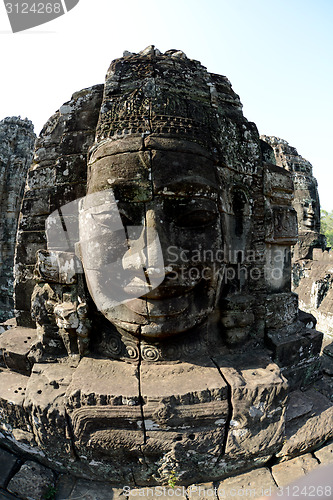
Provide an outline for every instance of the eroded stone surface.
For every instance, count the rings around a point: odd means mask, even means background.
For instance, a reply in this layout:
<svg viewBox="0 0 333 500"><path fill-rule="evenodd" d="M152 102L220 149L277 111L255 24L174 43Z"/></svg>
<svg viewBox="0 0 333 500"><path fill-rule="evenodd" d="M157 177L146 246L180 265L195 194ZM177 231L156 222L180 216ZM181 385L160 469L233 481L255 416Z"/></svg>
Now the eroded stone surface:
<svg viewBox="0 0 333 500"><path fill-rule="evenodd" d="M223 445L226 435L227 423L231 409L228 400L228 389L226 384L214 363L208 360L203 366L186 363L166 365L142 365L140 369L140 383L141 395L144 402L143 409L145 440L142 450L146 462L151 469L151 473L164 484L168 479L172 470L176 471L177 479L182 483L186 483L213 475L214 468L217 456L224 453Z"/></svg>
<svg viewBox="0 0 333 500"><path fill-rule="evenodd" d="M4 430L10 430L17 427L27 431L28 428L28 416L25 411L23 405L29 380L29 377L9 370L0 370L0 396L1 418L1 425Z"/></svg>
<svg viewBox="0 0 333 500"><path fill-rule="evenodd" d="M312 451L323 443L331 439L333 435L333 404L325 397L314 389L310 389L305 393L311 401L313 405L313 409L310 415L305 415L301 418L289 421L286 427L286 440L281 450L276 456L286 459L297 456L298 454Z"/></svg>
<svg viewBox="0 0 333 500"><path fill-rule="evenodd" d="M322 496L321 491L326 491L325 496L329 494L330 475L333 465L327 465L331 460L331 444L316 451L315 455L307 454L273 466L274 474L266 467L257 468L247 473L242 473L215 483L196 483L189 486L179 486L177 474L173 471L169 476L169 481L172 485L144 488L132 487L124 483L121 488L116 488L109 483L101 481L90 481L77 478L69 474L64 474L59 476L55 486L55 500L76 499L79 495L86 499L114 498L118 499L130 496L131 498L138 497L164 498L177 497L190 499L207 498L260 498L264 496L270 499L274 494L278 496L296 496L309 497L308 493L318 491L318 495ZM0 490L0 498L16 498L6 491ZM24 495L19 495L19 498L26 499ZM322 460L318 460L317 454L321 456Z"/></svg>
<svg viewBox="0 0 333 500"><path fill-rule="evenodd" d="M99 471L103 470L104 477L112 478L116 482L124 483L128 473L132 485L132 469L137 465L136 454L142 455L141 447L144 443L144 434L139 392L138 366L105 359L94 359L89 357L82 359L67 390L67 409L71 424L76 452L83 463L90 464L98 477Z"/></svg>
<svg viewBox="0 0 333 500"><path fill-rule="evenodd" d="M72 443L66 417L65 406L65 393L73 375L74 369L70 364L62 363L56 364L35 364L31 376L27 385L27 391L24 403L24 407L29 416L31 428L34 434L35 439L40 449L47 455L48 459L57 461L60 466L62 459L66 463L73 455Z"/></svg>
<svg viewBox="0 0 333 500"><path fill-rule="evenodd" d="M226 443L226 455L235 458L247 459L251 456L262 456L273 455L280 447L284 438L285 412L287 393L287 383L277 365L264 353L257 352L255 361L250 361L247 356L237 359L233 356L230 360L217 359L218 365L230 388L231 394L231 399L230 403L232 410L230 425Z"/></svg>
<svg viewBox="0 0 333 500"><path fill-rule="evenodd" d="M1 335L0 340L0 351L2 354L6 366L12 370L16 371L25 375L29 375L31 372L31 364L29 361L28 356L33 346L37 341L37 334L36 330L29 328L17 327L13 327Z"/></svg>

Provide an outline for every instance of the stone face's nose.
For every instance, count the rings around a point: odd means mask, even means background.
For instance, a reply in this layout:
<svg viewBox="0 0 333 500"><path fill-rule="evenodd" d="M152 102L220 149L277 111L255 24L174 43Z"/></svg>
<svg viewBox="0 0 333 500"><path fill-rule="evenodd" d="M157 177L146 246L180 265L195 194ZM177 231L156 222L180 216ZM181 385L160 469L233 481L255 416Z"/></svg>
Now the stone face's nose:
<svg viewBox="0 0 333 500"><path fill-rule="evenodd" d="M123 257L122 262L124 269L131 270L141 270L146 267L147 263L146 253L145 229L144 226L140 227L127 227L128 241L128 250Z"/></svg>
<svg viewBox="0 0 333 500"><path fill-rule="evenodd" d="M123 257L122 262L124 269L133 271L144 272L147 280L152 286L157 286L156 281L159 283L163 280L165 274L164 269L164 264L163 253L156 225L155 213L150 209L146 215L146 221L145 226L137 227L138 226L127 227L128 241L128 250Z"/></svg>
<svg viewBox="0 0 333 500"><path fill-rule="evenodd" d="M314 208L312 203L310 203L308 209L308 214L310 215L314 215L315 211L314 213Z"/></svg>
<svg viewBox="0 0 333 500"><path fill-rule="evenodd" d="M164 267L163 250L160 238L164 237L162 229L161 224L158 223L158 219L156 214L154 210L148 210L146 213L146 229L147 251L146 253L147 257L147 271L150 277L159 277L164 276Z"/></svg>

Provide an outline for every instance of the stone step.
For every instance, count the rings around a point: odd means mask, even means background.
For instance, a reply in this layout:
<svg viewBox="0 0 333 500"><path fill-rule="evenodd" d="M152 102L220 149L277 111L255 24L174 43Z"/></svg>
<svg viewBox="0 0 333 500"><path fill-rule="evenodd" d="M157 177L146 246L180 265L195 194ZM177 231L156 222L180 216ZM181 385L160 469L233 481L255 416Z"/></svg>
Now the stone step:
<svg viewBox="0 0 333 500"><path fill-rule="evenodd" d="M320 464L327 465L333 464L333 442L329 443L329 444L314 452L315 457L319 460Z"/></svg>
<svg viewBox="0 0 333 500"><path fill-rule="evenodd" d="M98 482L74 478L73 476L65 475L61 475L57 483L56 488L55 500L89 499L90 500L104 500L109 499L118 500L125 499L124 493L123 489L114 488L108 483Z"/></svg>
<svg viewBox="0 0 333 500"><path fill-rule="evenodd" d="M0 335L0 356L2 350L2 356L7 367L15 371L25 375L30 375L32 367L28 359L28 355L32 347L37 341L37 330L35 329L20 327L15 327L6 331Z"/></svg>
<svg viewBox="0 0 333 500"><path fill-rule="evenodd" d="M270 497L276 492L277 488L270 471L264 467L226 479L220 482L218 486L218 498L221 500L235 498L233 499L250 498L255 500L265 496ZM189 494L189 500L191 500L191 496Z"/></svg>

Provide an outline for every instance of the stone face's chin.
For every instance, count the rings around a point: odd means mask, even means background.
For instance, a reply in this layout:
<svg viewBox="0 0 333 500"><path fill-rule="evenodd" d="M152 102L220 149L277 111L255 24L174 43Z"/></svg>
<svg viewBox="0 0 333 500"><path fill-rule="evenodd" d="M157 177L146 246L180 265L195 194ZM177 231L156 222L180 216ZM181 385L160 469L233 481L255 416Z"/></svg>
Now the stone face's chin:
<svg viewBox="0 0 333 500"><path fill-rule="evenodd" d="M215 301L215 292L203 285L202 282L198 282L193 288L184 292L182 286L177 290L171 288L167 291L164 287L158 287L155 292L150 292L147 296L134 299L114 308L102 312L107 319L118 327L130 331L136 335L140 335L150 338L163 338L176 335L184 332L203 322L209 315L213 309ZM152 294L157 298L151 298ZM136 323L137 329L133 328Z"/></svg>
<svg viewBox="0 0 333 500"><path fill-rule="evenodd" d="M152 318L141 318L147 320L146 324L140 325L140 328L134 328L135 325L127 323L126 319L122 320L120 319L108 318L115 326L131 333L136 336L141 336L148 339L162 339L175 336L183 333L202 323L206 318L208 314L208 311L204 311L195 315L192 312L190 306L189 308L168 317L166 315Z"/></svg>
<svg viewBox="0 0 333 500"><path fill-rule="evenodd" d="M303 225L308 229L314 229L315 225L315 221L314 218L309 218L304 220Z"/></svg>

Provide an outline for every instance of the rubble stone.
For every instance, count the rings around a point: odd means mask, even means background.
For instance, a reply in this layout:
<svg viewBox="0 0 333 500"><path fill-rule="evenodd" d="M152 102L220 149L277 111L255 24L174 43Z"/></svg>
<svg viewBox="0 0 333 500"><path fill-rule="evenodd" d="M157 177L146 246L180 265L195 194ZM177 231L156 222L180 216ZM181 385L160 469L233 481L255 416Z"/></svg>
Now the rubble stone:
<svg viewBox="0 0 333 500"><path fill-rule="evenodd" d="M19 496L19 498L26 500L42 500L50 487L54 487L55 481L53 472L49 469L40 465L36 462L28 461L22 465L20 470L11 480L8 485L8 491L13 494Z"/></svg>
<svg viewBox="0 0 333 500"><path fill-rule="evenodd" d="M17 457L14 455L5 450L1 449L0 450L0 487L2 488L6 486L14 470L14 469L18 462Z"/></svg>

